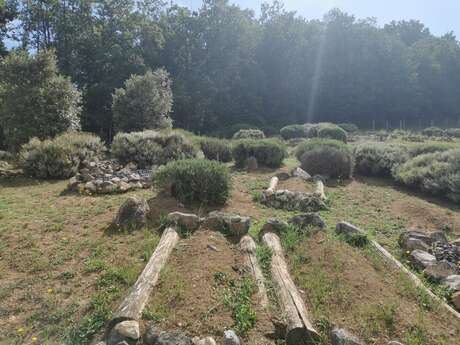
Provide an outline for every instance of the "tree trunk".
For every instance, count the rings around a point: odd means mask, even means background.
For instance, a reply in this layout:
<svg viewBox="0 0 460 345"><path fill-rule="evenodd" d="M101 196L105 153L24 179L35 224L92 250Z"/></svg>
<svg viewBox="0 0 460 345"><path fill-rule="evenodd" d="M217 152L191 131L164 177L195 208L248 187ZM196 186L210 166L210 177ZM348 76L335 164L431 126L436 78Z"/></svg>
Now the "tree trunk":
<svg viewBox="0 0 460 345"><path fill-rule="evenodd" d="M289 274L287 266L284 257L284 253L278 236L273 233L267 233L263 235L263 241L272 251L271 271L276 293L280 304L281 310L286 320L286 341L288 345L304 345L315 344L319 336L318 332L314 329L309 319L306 307L296 287Z"/></svg>

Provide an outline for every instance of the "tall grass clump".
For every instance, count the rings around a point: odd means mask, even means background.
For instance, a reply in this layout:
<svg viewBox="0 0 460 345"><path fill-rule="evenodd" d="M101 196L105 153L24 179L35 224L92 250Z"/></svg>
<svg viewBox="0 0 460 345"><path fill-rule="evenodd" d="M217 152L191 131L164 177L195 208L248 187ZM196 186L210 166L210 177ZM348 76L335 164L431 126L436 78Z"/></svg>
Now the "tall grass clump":
<svg viewBox="0 0 460 345"><path fill-rule="evenodd" d="M232 147L230 141L224 139L212 138L208 137L198 138L198 142L203 153L206 159L219 161L224 162L230 162L232 159Z"/></svg>
<svg viewBox="0 0 460 345"><path fill-rule="evenodd" d="M397 168L394 173L395 179L406 186L413 188L435 195L444 195L451 200L455 202L460 202L460 149L447 150L449 151L424 154L411 159Z"/></svg>
<svg viewBox="0 0 460 345"><path fill-rule="evenodd" d="M244 167L246 160L250 157L255 157L259 165L274 168L280 167L283 161L287 156L286 148L281 141L275 139L253 140L240 140L235 143L233 149L233 155L237 167L240 168Z"/></svg>
<svg viewBox="0 0 460 345"><path fill-rule="evenodd" d="M154 173L153 178L155 184L161 188L169 190L173 196L183 203L190 204L197 202L208 205L224 205L230 194L231 184L231 180L228 168L223 164L219 162L202 159L187 159L183 160L173 161L161 167Z"/></svg>
<svg viewBox="0 0 460 345"><path fill-rule="evenodd" d="M265 137L265 135L263 131L256 129L242 129L238 131L233 135L233 139L264 139Z"/></svg>
<svg viewBox="0 0 460 345"><path fill-rule="evenodd" d="M173 130L156 131L150 130L141 132L123 133L118 133L115 137L112 143L111 150L112 155L123 164L132 162L141 167L149 168L153 165L162 165L170 161L195 157L198 151L189 136L185 131Z"/></svg>
<svg viewBox="0 0 460 345"><path fill-rule="evenodd" d="M369 176L390 176L394 168L395 168L408 159L406 147L381 143L363 143L358 145L354 149L355 165L355 169L358 174Z"/></svg>
<svg viewBox="0 0 460 345"><path fill-rule="evenodd" d="M300 138L306 138L307 136L307 130L305 126L306 125L294 124L293 125L289 125L282 128L281 127L280 133L281 137L285 140Z"/></svg>

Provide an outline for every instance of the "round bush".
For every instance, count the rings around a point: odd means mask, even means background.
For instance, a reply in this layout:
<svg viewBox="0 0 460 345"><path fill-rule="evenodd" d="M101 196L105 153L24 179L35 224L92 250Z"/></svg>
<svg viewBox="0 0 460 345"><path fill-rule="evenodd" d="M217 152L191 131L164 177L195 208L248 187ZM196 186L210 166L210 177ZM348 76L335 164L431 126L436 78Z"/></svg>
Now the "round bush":
<svg viewBox="0 0 460 345"><path fill-rule="evenodd" d="M231 184L230 175L228 169L224 164L214 161L199 159L188 159L186 160L180 160L171 162L166 165L161 167L154 173L153 178L156 185L162 188L170 189L173 196L183 203L190 204L194 202L198 202L209 205L224 205L230 194Z"/></svg>
<svg viewBox="0 0 460 345"><path fill-rule="evenodd" d="M142 132L122 133L118 133L113 140L111 147L111 152L114 157L119 160L122 164L126 164L132 162L136 164L140 167L150 167L153 165L160 165L165 164L170 161L195 157L198 151L189 138L187 132L175 130L157 131L148 130Z"/></svg>
<svg viewBox="0 0 460 345"><path fill-rule="evenodd" d="M348 133L354 133L359 131L359 130L358 126L352 123L341 123L336 125L341 128L347 132Z"/></svg>
<svg viewBox="0 0 460 345"><path fill-rule="evenodd" d="M425 154L413 158L400 166L395 170L394 175L396 180L410 187L419 189L431 194L445 196L455 202L460 202L460 149L454 149L449 151Z"/></svg>
<svg viewBox="0 0 460 345"><path fill-rule="evenodd" d="M410 156L413 157L429 153L442 152L455 148L455 144L441 143L429 143L425 144L419 144L415 146L412 147L409 151Z"/></svg>
<svg viewBox="0 0 460 345"><path fill-rule="evenodd" d="M460 128L450 128L452 129L447 129L445 133L447 134L447 136L454 138L460 138Z"/></svg>
<svg viewBox="0 0 460 345"><path fill-rule="evenodd" d="M237 167L240 168L244 167L246 160L250 157L255 157L259 165L274 168L280 167L283 161L287 156L286 148L281 141L275 139L253 140L246 139L248 140L240 140L233 146L233 155Z"/></svg>
<svg viewBox="0 0 460 345"><path fill-rule="evenodd" d="M203 152L205 157L210 160L215 160L223 162L230 162L232 159L232 149L229 141L221 139L213 138L200 138L199 141L200 147Z"/></svg>
<svg viewBox="0 0 460 345"><path fill-rule="evenodd" d="M445 133L444 130L438 127L431 126L433 127L429 127L422 130L422 133L423 135L437 137L444 136Z"/></svg>
<svg viewBox="0 0 460 345"><path fill-rule="evenodd" d="M318 137L321 138L331 139L338 140L345 142L347 141L347 133L341 128L335 125L330 124L332 125L320 125L318 129Z"/></svg>
<svg viewBox="0 0 460 345"><path fill-rule="evenodd" d="M316 138L301 143L296 147L295 154L296 158L300 161L301 158L304 153L318 147L328 146L333 147L338 149L342 149L346 150L348 146L344 143L340 141L331 139L320 139Z"/></svg>
<svg viewBox="0 0 460 345"><path fill-rule="evenodd" d="M355 166L356 172L362 175L373 176L389 176L394 168L407 160L407 151L404 147L393 145L389 145L381 143L363 143L358 145L354 148Z"/></svg>
<svg viewBox="0 0 460 345"><path fill-rule="evenodd" d="M294 125L289 125L284 127L280 130L280 134L281 136L284 140L288 140L298 138L305 138L307 137L307 133L306 128L304 125L292 124Z"/></svg>
<svg viewBox="0 0 460 345"><path fill-rule="evenodd" d="M265 134L260 130L256 129L241 129L233 135L233 139L263 139L265 138Z"/></svg>
<svg viewBox="0 0 460 345"><path fill-rule="evenodd" d="M69 145L75 148L79 159L81 162L85 161L89 161L93 159L98 158L102 155L106 148L104 144L99 137L91 133L81 132L67 132L62 134L55 137L54 140L58 145Z"/></svg>

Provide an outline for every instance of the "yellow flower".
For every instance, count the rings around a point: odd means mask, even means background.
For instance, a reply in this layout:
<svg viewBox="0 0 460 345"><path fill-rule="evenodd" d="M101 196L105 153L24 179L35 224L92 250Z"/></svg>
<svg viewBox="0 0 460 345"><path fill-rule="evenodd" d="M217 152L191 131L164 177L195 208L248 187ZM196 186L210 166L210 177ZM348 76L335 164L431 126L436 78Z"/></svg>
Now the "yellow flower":
<svg viewBox="0 0 460 345"><path fill-rule="evenodd" d="M22 328L20 328L17 330L19 334L20 333L24 333L24 328L20 327Z"/></svg>
<svg viewBox="0 0 460 345"><path fill-rule="evenodd" d="M406 254L410 254L410 251L406 251Z"/></svg>
<svg viewBox="0 0 460 345"><path fill-rule="evenodd" d="M49 294L53 293L53 289L52 288L48 288L47 291Z"/></svg>
<svg viewBox="0 0 460 345"><path fill-rule="evenodd" d="M35 336L32 336L31 340L33 341L31 342L35 342L39 339Z"/></svg>

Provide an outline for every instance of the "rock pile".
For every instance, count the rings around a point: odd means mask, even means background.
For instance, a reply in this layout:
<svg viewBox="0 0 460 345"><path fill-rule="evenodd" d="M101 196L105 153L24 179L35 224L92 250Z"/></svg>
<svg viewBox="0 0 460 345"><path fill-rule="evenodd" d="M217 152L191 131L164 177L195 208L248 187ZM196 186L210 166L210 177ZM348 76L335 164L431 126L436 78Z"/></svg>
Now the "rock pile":
<svg viewBox="0 0 460 345"><path fill-rule="evenodd" d="M287 190L278 190L272 193L266 192L262 193L262 198L261 202L265 205L270 207L292 211L298 210L304 212L316 212L322 210L326 208L325 204L321 197L314 193L295 192Z"/></svg>
<svg viewBox="0 0 460 345"><path fill-rule="evenodd" d="M151 170L142 169L138 169L136 165L131 163L123 167L115 161L109 160L107 161L98 161L84 162L82 167L77 175L71 178L68 185L68 190L77 191L81 193L94 194L101 194L122 193L133 190L147 188L151 187Z"/></svg>

